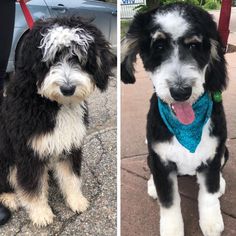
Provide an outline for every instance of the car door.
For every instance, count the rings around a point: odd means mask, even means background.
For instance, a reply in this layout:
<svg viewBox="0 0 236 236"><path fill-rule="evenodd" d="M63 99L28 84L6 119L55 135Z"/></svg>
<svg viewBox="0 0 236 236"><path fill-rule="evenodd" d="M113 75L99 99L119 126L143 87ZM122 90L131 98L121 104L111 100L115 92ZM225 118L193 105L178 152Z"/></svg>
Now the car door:
<svg viewBox="0 0 236 236"><path fill-rule="evenodd" d="M77 15L92 21L102 32L106 38L112 45L112 47L116 48L116 14L117 12L116 5L102 2L98 1L86 0L45 0L46 3L52 16L66 16Z"/></svg>

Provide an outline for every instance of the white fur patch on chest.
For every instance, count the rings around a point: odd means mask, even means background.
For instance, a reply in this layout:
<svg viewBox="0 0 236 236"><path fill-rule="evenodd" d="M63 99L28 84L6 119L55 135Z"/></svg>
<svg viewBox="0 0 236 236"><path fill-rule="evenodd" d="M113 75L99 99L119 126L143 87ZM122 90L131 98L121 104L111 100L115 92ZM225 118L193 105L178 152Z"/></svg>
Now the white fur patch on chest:
<svg viewBox="0 0 236 236"><path fill-rule="evenodd" d="M58 112L56 119L56 123L55 127L52 132L40 135L35 136L28 141L28 145L42 158L43 158L49 155L58 156L64 151L69 152L71 151L72 147L79 148L86 133L86 127L83 120L84 110L80 104L68 106L63 105Z"/></svg>
<svg viewBox="0 0 236 236"><path fill-rule="evenodd" d="M195 152L196 153L192 153L181 145L174 136L170 141L159 143L154 143L152 147L155 152L159 155L161 159L164 163L168 161L174 162L177 166L179 175L196 175L196 169L203 163L207 164L207 161L213 159L216 153L216 149L218 144L218 138L210 136L211 120L208 120L203 129L202 137L200 142Z"/></svg>

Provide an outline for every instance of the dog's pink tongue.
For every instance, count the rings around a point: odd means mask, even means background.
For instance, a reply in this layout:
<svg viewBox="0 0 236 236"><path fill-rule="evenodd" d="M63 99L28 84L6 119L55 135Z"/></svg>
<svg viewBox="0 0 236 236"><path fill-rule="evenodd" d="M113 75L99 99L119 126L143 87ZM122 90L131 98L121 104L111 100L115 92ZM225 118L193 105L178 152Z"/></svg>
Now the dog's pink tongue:
<svg viewBox="0 0 236 236"><path fill-rule="evenodd" d="M195 115L191 105L189 103L185 102L177 102L172 104L174 110L177 118L182 124L186 125L190 124L194 121L195 117Z"/></svg>

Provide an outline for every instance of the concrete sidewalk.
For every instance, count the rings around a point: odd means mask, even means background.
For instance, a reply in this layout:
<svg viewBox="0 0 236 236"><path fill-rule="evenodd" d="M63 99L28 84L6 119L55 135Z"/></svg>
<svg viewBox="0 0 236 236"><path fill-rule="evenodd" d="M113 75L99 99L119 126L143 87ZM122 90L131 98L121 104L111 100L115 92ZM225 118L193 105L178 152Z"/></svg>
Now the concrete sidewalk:
<svg viewBox="0 0 236 236"><path fill-rule="evenodd" d="M59 235L64 236L68 235L85 236L89 236L93 235L100 236L116 236L116 204L117 200L116 185L117 181L116 176L117 171L116 166L116 140L117 136L116 131L116 78L113 78L108 89L105 93L95 92L89 100L89 113L90 125L89 134L85 139L83 152L84 152L82 171L83 184L83 191L90 203L88 210L81 214L75 214L66 206L59 190L53 180L50 180L49 203L52 208L55 215L54 222L49 226L42 228L38 228L33 225L26 214L25 210L21 210L13 214L12 219L7 224L0 228L0 236L27 236L40 236Z"/></svg>
<svg viewBox="0 0 236 236"><path fill-rule="evenodd" d="M155 236L159 235L159 207L157 203L147 195L147 183L150 173L146 164L147 148L145 142L145 135L146 117L149 107L149 99L153 91L151 83L145 73L139 60L136 66L137 72L136 76L137 80L135 85L122 85L122 98L121 137L122 171L121 200L122 204L121 213L121 230L122 236ZM226 181L226 193L221 199L221 204L225 226L225 230L222 236L232 236L236 235L236 168L236 53L226 54L230 81L228 89L223 93L225 109L228 123L228 135L229 139L227 144L230 152L230 159L225 167L223 175ZM198 188L195 177L179 177L179 188L181 196L181 203L185 227L185 236L202 236L198 222L197 196ZM230 34L231 43L235 43L235 35Z"/></svg>

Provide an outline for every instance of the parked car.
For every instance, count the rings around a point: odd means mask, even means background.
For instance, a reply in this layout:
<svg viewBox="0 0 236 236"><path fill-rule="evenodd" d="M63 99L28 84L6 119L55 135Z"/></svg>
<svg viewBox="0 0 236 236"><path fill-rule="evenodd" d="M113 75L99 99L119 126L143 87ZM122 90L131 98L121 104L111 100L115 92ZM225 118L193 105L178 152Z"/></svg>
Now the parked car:
<svg viewBox="0 0 236 236"><path fill-rule="evenodd" d="M99 1L87 0L31 0L27 5L31 13L34 20L56 16L64 16L77 15L89 19L93 19L92 23L98 27L102 31L106 38L111 44L115 53L116 51L116 41L117 9L115 4L107 3ZM9 60L7 70L8 73L14 71L14 63L15 53L17 57L19 43L27 32L29 30L20 6L17 2L16 5L16 12L14 33L12 46Z"/></svg>

